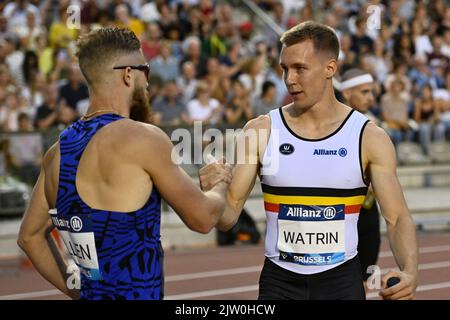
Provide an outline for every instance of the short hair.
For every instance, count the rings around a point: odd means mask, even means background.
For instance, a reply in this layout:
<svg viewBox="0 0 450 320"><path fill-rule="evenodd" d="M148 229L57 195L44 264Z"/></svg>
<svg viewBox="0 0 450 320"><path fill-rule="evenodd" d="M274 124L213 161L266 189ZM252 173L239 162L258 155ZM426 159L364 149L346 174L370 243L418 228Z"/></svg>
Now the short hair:
<svg viewBox="0 0 450 320"><path fill-rule="evenodd" d="M103 75L104 69L110 65L116 59L120 56L139 51L140 47L140 41L132 31L128 29L113 27L115 28L102 28L92 31L78 39L77 44L77 55L81 71L87 82L91 86Z"/></svg>
<svg viewBox="0 0 450 320"><path fill-rule="evenodd" d="M340 48L338 39L334 30L330 27L323 24L311 21L305 21L295 26L288 30L281 36L280 40L283 45L289 46L308 40L312 40L314 48L317 52L324 52L328 54L333 58L338 59Z"/></svg>

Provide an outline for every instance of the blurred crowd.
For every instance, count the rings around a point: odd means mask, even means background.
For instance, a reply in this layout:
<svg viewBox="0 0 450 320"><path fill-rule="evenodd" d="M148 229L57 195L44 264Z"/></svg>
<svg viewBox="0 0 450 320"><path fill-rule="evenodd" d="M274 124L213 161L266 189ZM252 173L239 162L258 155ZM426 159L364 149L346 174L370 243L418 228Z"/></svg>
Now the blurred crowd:
<svg viewBox="0 0 450 320"><path fill-rule="evenodd" d="M0 2L0 132L37 132L37 134L15 134L2 144L5 157L0 162L0 172L6 164L31 181L35 179L42 154L46 148L40 133L55 129L61 130L80 117L88 107L88 91L74 56L76 37L98 28L112 26L130 28L141 40L143 52L151 67L150 92L154 124L168 128L183 126L190 127L195 119L219 128L240 127L247 121L289 102L290 98L283 82L283 73L278 63L280 48L279 35L260 21L239 1L189 0L87 0L81 1L18 0ZM422 1L418 0L367 1L347 0L253 0L283 31L305 20L321 21L336 30L341 46L337 79L347 70L357 67L372 75L375 80L374 95L371 111L390 135L395 145L405 140L420 142L425 154L431 141L450 140L450 2L445 0ZM80 28L73 29L66 23L73 20L75 8L80 8Z"/></svg>

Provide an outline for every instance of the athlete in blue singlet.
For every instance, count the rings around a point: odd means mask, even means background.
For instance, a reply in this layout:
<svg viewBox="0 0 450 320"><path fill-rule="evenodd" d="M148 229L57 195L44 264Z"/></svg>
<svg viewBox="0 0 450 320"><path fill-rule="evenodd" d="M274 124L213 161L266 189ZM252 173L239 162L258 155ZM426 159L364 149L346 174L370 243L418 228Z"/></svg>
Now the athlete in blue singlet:
<svg viewBox="0 0 450 320"><path fill-rule="evenodd" d="M81 70L89 86L90 106L86 115L62 132L59 141L48 151L43 160L42 169L21 227L18 242L41 275L63 292L73 298L92 299L162 299L164 283L163 274L163 254L160 238L161 198L165 199L190 229L203 233L209 232L219 219L224 208L225 193L231 178L226 166L215 163L212 172L219 177L212 182L218 185L208 192L202 192L185 172L171 161L172 143L160 129L146 123L149 107L147 91L149 68L140 49L140 43L132 31L115 28L107 28L91 32L79 41L78 57ZM80 276L79 286L74 285L73 274L47 234L55 227L59 230L67 252L78 268Z"/></svg>

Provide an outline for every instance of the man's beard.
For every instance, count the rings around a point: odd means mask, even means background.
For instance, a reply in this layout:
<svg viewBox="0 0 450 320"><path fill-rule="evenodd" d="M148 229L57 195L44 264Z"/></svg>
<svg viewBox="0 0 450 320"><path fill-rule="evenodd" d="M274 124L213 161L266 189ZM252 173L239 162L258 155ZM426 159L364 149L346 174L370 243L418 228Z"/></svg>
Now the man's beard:
<svg viewBox="0 0 450 320"><path fill-rule="evenodd" d="M150 123L150 105L148 95L146 89L142 87L136 87L133 93L130 110L130 119L146 123Z"/></svg>

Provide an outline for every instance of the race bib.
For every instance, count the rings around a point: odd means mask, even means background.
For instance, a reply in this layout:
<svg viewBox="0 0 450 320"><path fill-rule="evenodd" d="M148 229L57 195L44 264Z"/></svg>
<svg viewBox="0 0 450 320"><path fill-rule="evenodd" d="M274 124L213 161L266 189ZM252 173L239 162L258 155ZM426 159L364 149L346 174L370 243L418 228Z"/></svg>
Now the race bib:
<svg viewBox="0 0 450 320"><path fill-rule="evenodd" d="M337 205L317 206L280 204L278 219L278 241L277 245L280 253L279 259L282 261L297 263L303 265L312 265L316 266L334 264L343 261L345 257L345 205L341 204Z"/></svg>
<svg viewBox="0 0 450 320"><path fill-rule="evenodd" d="M75 215L66 218L62 215L57 214L56 210L50 210L49 212L53 223L57 228L66 247L67 251L80 269L80 272L84 274L89 280L103 280L100 272L96 249L94 233L92 227L90 216L85 214Z"/></svg>

